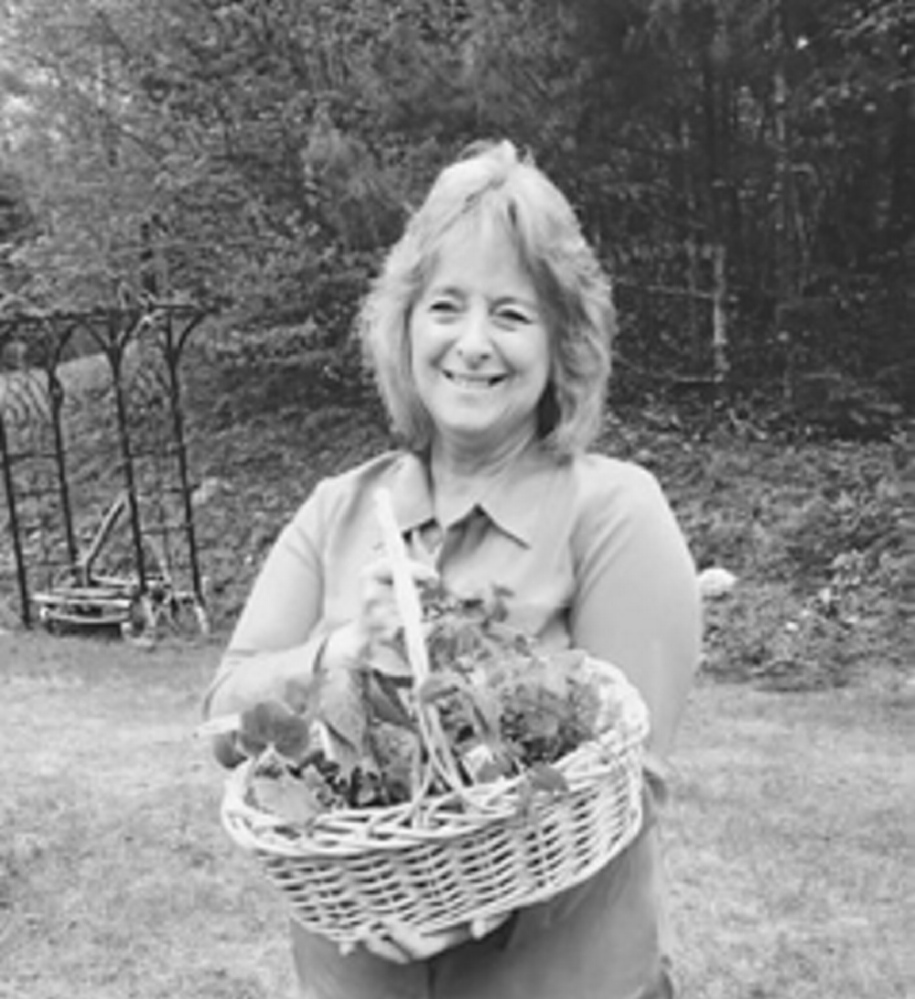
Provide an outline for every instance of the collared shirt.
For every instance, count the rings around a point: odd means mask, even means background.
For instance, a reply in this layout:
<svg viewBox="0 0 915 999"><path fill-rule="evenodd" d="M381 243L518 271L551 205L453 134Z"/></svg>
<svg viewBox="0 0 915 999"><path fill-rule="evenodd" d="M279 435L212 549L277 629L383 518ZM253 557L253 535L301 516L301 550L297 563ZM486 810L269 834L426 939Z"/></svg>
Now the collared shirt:
<svg viewBox="0 0 915 999"><path fill-rule="evenodd" d="M360 573L384 552L374 495L380 486L392 492L396 518L414 557L432 559L445 585L456 593L478 593L496 584L505 594L510 621L552 648L577 647L622 669L641 692L651 715L651 753L667 756L699 657L700 615L694 565L674 517L654 477L636 465L593 453L560 461L534 445L445 523L438 522L428 466L415 455L393 451L320 483L281 534L266 561L240 619L209 698L219 691L221 710L242 706L251 682L267 664L307 670L327 633L355 617L360 605ZM444 999L626 999L665 994L662 891L654 830L648 830L613 864L565 898L523 912L504 941L498 932L481 941L402 968L365 954L343 957L329 944L297 928L294 934L296 960L307 999L379 999L390 996Z"/></svg>

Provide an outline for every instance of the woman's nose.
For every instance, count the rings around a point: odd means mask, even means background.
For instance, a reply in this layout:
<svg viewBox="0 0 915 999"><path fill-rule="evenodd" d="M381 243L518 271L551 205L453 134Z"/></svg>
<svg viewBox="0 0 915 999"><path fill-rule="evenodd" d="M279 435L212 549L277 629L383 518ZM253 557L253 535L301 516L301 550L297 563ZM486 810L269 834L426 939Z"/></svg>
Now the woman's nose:
<svg viewBox="0 0 915 999"><path fill-rule="evenodd" d="M459 337L456 343L456 348L460 357L468 364L480 363L491 355L492 349L488 317L483 310L470 310L466 315L461 327Z"/></svg>

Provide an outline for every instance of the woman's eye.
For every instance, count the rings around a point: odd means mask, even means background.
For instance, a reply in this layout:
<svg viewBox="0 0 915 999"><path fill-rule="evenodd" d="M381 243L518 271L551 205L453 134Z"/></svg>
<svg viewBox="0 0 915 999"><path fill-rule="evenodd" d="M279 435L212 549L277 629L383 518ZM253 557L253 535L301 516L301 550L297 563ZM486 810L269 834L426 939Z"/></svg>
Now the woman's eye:
<svg viewBox="0 0 915 999"><path fill-rule="evenodd" d="M527 313L522 310L511 307L503 307L497 311L497 317L501 322L515 326L528 324L531 320Z"/></svg>
<svg viewBox="0 0 915 999"><path fill-rule="evenodd" d="M457 303L450 299L434 299L429 306L429 311L435 315L442 316L447 316L455 314L458 309Z"/></svg>

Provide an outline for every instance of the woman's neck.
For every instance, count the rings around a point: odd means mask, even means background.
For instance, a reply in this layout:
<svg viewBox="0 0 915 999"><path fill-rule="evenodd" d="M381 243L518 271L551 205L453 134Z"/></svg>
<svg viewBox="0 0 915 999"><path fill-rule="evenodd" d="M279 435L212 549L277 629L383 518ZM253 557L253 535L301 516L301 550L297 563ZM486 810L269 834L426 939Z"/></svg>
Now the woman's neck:
<svg viewBox="0 0 915 999"><path fill-rule="evenodd" d="M430 465L433 488L439 519L447 522L454 518L446 515L449 511L453 513L481 499L489 484L501 475L531 444L535 435L531 434L505 443L501 448L484 452L450 447L440 440L433 442Z"/></svg>

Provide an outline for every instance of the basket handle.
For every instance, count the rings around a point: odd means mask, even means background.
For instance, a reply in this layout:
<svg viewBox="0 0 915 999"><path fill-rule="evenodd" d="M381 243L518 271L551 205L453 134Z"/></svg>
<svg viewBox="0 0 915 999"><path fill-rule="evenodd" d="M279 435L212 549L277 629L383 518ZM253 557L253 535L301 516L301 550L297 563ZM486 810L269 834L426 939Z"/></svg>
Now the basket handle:
<svg viewBox="0 0 915 999"><path fill-rule="evenodd" d="M378 489L375 497L377 512L385 549L391 563L394 594L400 618L404 629L407 653L416 686L422 683L430 673L428 654L422 630L422 608L409 566L406 548L395 517L392 498L388 489Z"/></svg>
<svg viewBox="0 0 915 999"><path fill-rule="evenodd" d="M421 687L430 674L430 665L422 625L422 610L419 596L410 570L407 552L394 512L392 497L388 489L380 488L375 493L376 510L386 552L390 560L395 601L404 631L408 661L413 675L414 689L418 695ZM420 730L433 769L452 789L460 791L464 785L434 705L423 704L421 697L417 695L417 712Z"/></svg>

